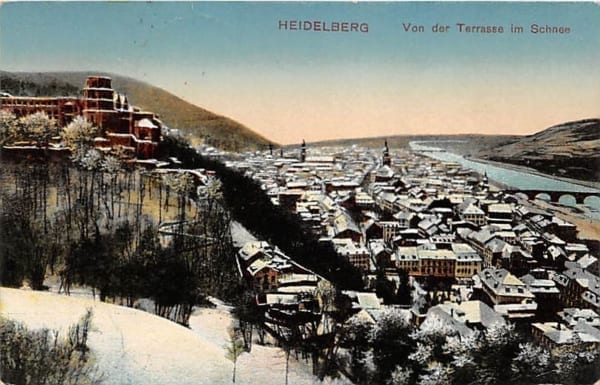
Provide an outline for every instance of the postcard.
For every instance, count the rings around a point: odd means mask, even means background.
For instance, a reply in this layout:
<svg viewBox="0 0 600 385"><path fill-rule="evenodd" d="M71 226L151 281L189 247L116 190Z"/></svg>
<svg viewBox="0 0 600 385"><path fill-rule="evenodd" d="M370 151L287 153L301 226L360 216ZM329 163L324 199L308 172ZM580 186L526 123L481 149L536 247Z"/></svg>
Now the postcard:
<svg viewBox="0 0 600 385"><path fill-rule="evenodd" d="M600 5L588 2L8 2L0 3L0 384L295 384L591 384L600 382Z"/></svg>

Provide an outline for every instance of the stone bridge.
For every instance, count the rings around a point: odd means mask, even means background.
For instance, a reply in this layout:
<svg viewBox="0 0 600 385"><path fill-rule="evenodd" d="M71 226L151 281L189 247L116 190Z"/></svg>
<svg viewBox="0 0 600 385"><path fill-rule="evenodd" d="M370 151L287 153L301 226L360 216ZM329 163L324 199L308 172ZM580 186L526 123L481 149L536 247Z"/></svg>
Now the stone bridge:
<svg viewBox="0 0 600 385"><path fill-rule="evenodd" d="M538 190L528 190L506 189L508 190L503 190L505 193L514 195L519 194L525 195L531 200L538 198L540 195L544 194L550 197L550 202L559 202L560 199L564 197L573 197L577 204L584 204L587 197L594 197L600 200L600 191L587 191L583 192L571 191L560 191Z"/></svg>

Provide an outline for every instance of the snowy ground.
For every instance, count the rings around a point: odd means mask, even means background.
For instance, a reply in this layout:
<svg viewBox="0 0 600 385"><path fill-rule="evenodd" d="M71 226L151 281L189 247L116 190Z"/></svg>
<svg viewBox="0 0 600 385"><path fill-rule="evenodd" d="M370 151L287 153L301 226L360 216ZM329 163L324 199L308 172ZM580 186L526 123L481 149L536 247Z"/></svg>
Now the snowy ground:
<svg viewBox="0 0 600 385"><path fill-rule="evenodd" d="M243 247L246 243L258 240L248 231L243 225L236 221L232 221L230 224L230 230L233 242L235 247L239 248Z"/></svg>
<svg viewBox="0 0 600 385"><path fill-rule="evenodd" d="M228 338L227 330L231 323L231 315L227 307L220 305L213 309L200 308L195 311L190 320L190 330L169 321L142 311L95 301L90 297L70 297L53 293L0 288L0 315L20 321L32 328L47 328L65 330L82 316L87 308L92 308L94 329L90 336L89 343L97 358L98 365L107 385L148 384L168 385L173 384L230 384L233 364L225 358L225 348ZM238 358L236 384L280 385L285 383L285 354L280 348L254 345L250 354L245 353ZM310 364L291 358L288 383L292 385L325 384L348 384L339 380L320 382L310 374Z"/></svg>
<svg viewBox="0 0 600 385"><path fill-rule="evenodd" d="M261 346L255 342L252 346L251 353L244 353L238 358L237 365L236 384L285 385L285 353L282 349L272 346ZM192 330L203 338L212 342L218 346L224 346L228 339L227 329L231 322L231 315L225 307L218 306L214 309L203 308L196 310L190 319L190 326ZM292 353L289 362L288 384L293 385L342 385L351 384L348 380L335 380L327 379L321 382L311 374L311 362L297 361Z"/></svg>
<svg viewBox="0 0 600 385"><path fill-rule="evenodd" d="M103 303L89 299L68 297L54 294L1 288L0 292L1 304L0 313L9 318L21 321L32 328L46 327L65 331L68 326L76 322L88 307L92 307L94 331L90 334L89 345L96 356L98 365L106 384L165 384L225 384L230 382L231 363L224 357L223 349L190 330L163 319L141 311Z"/></svg>

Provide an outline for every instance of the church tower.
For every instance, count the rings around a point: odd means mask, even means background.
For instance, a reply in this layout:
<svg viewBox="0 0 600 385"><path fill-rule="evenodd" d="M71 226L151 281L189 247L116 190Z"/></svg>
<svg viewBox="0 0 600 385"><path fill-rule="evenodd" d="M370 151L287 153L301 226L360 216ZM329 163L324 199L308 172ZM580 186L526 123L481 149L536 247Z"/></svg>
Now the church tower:
<svg viewBox="0 0 600 385"><path fill-rule="evenodd" d="M383 156L382 161L383 165L391 166L391 157L389 153L389 150L387 140L385 140L384 145Z"/></svg>
<svg viewBox="0 0 600 385"><path fill-rule="evenodd" d="M304 139L303 138L301 149L300 160L303 164L306 160L306 144Z"/></svg>

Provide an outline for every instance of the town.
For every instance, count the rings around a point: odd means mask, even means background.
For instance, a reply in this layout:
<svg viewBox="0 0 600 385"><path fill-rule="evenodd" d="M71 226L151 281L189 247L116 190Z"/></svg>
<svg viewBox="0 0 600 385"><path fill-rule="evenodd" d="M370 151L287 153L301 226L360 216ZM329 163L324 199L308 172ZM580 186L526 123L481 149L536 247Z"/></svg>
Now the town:
<svg viewBox="0 0 600 385"><path fill-rule="evenodd" d="M351 311L375 327L385 308L405 315L416 329L434 319L462 336L500 324L510 324L545 350L557 355L576 347L595 352L600 346L600 284L597 240L579 240L577 226L523 194L506 192L484 176L455 164L436 160L405 149L391 151L385 142L381 151L357 147L308 147L305 143L287 153L270 151L247 154L240 159L227 162L227 166L241 171L256 180L275 205L298 216L305 227L319 236L321 242L330 244L364 275L365 292L345 291L344 295L352 302ZM318 299L323 278L296 265L273 245L257 240L246 244L239 252L239 261L243 274L260 294L257 301L267 310L266 324L279 330L280 325L295 325L306 317L308 299ZM407 283L411 290L398 290Z"/></svg>
<svg viewBox="0 0 600 385"><path fill-rule="evenodd" d="M35 207L28 213L43 254L46 235L55 231L54 247L61 247L63 262L43 260L29 282L34 289L42 289L50 276L60 281L58 292L69 294L72 286L89 286L94 299L98 288L101 301L143 309L186 326L202 298L213 296L235 305L235 340L243 340L243 350L251 352L253 343L277 345L286 351L286 371L291 352L312 358L312 374L319 378L343 376L353 383L424 383L432 378L440 384L472 379L486 369L492 384L519 378L524 383L536 383L552 376L570 377L574 373L564 361L575 362L584 381L593 376L600 346L600 266L597 235L578 227L583 220L559 202L562 192L515 189L453 162L435 159L416 147L391 148L383 138L380 150L355 145L301 145L235 153L204 145L193 147L152 113L129 105L126 97L113 90L110 77L90 76L80 98L32 98L2 95L4 183L16 185L14 195L3 196L3 219L9 225L22 205ZM36 182L50 160L63 166L56 181L44 184ZM483 364L496 349L506 349L507 371L500 364ZM467 355L477 369L458 374L460 366L448 360ZM278 221L253 228L248 218L263 215ZM587 192L570 195L579 206L598 194ZM30 273L5 271L15 287ZM52 219L46 203L55 188L57 212ZM478 357L462 350L467 341L477 341ZM11 233L4 243L16 242L23 234ZM276 235L278 224L286 224L289 233ZM129 247L139 254L146 257L131 260ZM524 364L517 360L523 353L532 356ZM519 365L538 368L527 375ZM23 159L35 166L20 170ZM447 346L456 337L465 344ZM18 254L6 245L10 259ZM154 216L144 207L150 203L154 207ZM139 282L131 287L132 271ZM284 246L281 237L294 239ZM107 249L115 239L119 247ZM141 305L148 299L153 306Z"/></svg>

